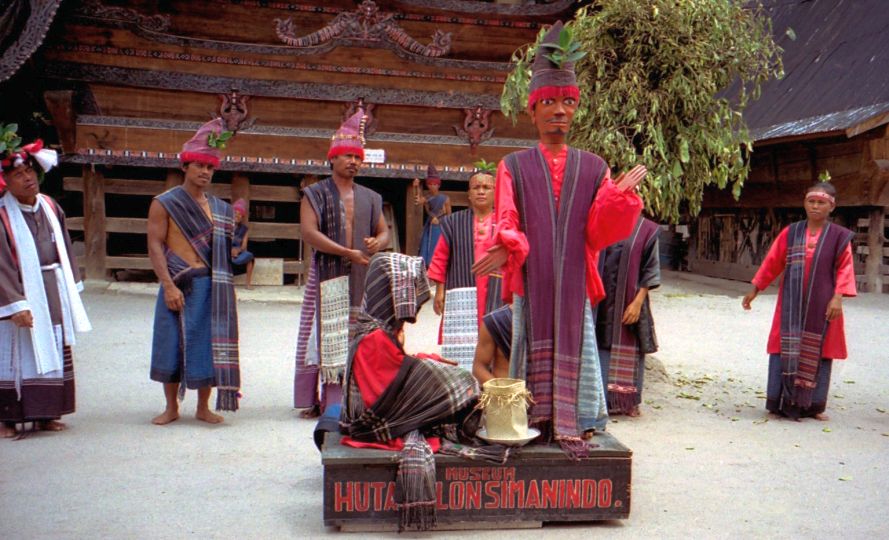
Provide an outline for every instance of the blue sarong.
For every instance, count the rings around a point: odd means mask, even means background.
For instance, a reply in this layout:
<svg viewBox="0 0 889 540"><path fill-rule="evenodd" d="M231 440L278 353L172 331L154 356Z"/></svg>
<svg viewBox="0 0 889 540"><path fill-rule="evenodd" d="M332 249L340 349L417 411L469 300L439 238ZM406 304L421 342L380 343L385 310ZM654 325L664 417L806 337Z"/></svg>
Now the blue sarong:
<svg viewBox="0 0 889 540"><path fill-rule="evenodd" d="M164 383L178 383L182 381L182 372L185 371L185 384L187 388L194 389L215 386L211 341L211 279L208 275L192 278L190 289L183 292L185 296L185 307L180 313L168 309L164 300L164 290L161 285L156 303L150 374L150 379Z"/></svg>

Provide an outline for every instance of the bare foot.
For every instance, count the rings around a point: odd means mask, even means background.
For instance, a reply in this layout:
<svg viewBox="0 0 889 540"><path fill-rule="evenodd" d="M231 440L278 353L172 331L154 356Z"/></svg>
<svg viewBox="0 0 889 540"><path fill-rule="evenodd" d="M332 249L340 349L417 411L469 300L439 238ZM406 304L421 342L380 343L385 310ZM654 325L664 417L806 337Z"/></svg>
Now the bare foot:
<svg viewBox="0 0 889 540"><path fill-rule="evenodd" d="M319 405L314 406L303 410L299 413L299 417L305 419L314 419L320 417L321 414Z"/></svg>
<svg viewBox="0 0 889 540"><path fill-rule="evenodd" d="M18 434L14 426L8 426L4 423L0 423L0 438L13 438Z"/></svg>
<svg viewBox="0 0 889 540"><path fill-rule="evenodd" d="M246 287L248 290L252 290L253 288L254 287L250 284L247 284Z"/></svg>
<svg viewBox="0 0 889 540"><path fill-rule="evenodd" d="M202 421L212 424L218 424L224 422L224 417L223 417L212 412L208 409L198 409L195 414L195 418Z"/></svg>
<svg viewBox="0 0 889 540"><path fill-rule="evenodd" d="M152 423L156 425L165 425L170 423L179 419L179 415L178 410L165 410L163 413L157 416L152 419Z"/></svg>
<svg viewBox="0 0 889 540"><path fill-rule="evenodd" d="M67 426L63 423L57 420L45 420L38 422L38 429L42 431L52 431L57 432L65 430Z"/></svg>
<svg viewBox="0 0 889 540"><path fill-rule="evenodd" d="M635 406L629 411L625 414L629 417L637 417L641 416L641 412L639 406L637 406L639 405Z"/></svg>
<svg viewBox="0 0 889 540"><path fill-rule="evenodd" d="M813 416L813 418L819 421L829 421L830 419L828 415L824 413L818 413Z"/></svg>

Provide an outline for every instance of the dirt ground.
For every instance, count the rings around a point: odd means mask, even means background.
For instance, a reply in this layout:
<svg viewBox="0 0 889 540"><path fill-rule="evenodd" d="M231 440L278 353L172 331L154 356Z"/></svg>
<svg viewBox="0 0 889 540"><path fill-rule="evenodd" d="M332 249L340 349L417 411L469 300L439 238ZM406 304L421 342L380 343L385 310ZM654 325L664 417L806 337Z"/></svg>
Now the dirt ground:
<svg viewBox="0 0 889 540"><path fill-rule="evenodd" d="M775 301L774 291L759 296L751 312L742 311L739 303L747 284L666 272L664 285L652 295L661 350L649 359L641 418L618 417L608 429L633 450L632 515L625 521L545 526L542 530L482 531L469 533L480 539L607 536L621 538L874 538L889 534L885 515L889 494L889 361L889 296L865 295L844 301L850 360L835 363L828 407L830 422L794 422L766 417L763 407L767 359L765 343ZM224 425L210 426L193 420L194 392L186 396L183 419L162 428L149 423L163 407L162 387L148 379L154 285L90 284L84 299L95 330L80 337L75 349L78 413L65 418L70 428L61 434L38 433L18 441L0 440L0 524L3 538L309 538L342 533L321 524L321 460L311 441L312 422L299 419L290 406L299 291L292 287L239 291L243 392L242 411L227 415ZM438 323L429 306L408 336L408 349L433 350ZM434 532L400 537L462 538L468 533Z"/></svg>

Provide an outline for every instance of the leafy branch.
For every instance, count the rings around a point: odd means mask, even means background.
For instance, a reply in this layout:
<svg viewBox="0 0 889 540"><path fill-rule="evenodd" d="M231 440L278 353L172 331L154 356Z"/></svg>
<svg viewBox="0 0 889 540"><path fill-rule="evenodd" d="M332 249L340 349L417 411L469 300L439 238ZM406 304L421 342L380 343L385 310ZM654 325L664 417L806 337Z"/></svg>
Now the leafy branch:
<svg viewBox="0 0 889 540"><path fill-rule="evenodd" d="M477 171L484 173L491 174L495 174L497 167L497 162L489 162L484 159L481 159L473 164Z"/></svg>
<svg viewBox="0 0 889 540"><path fill-rule="evenodd" d="M17 124L12 123L5 125L0 124L3 127L0 130L0 154L18 152L21 146L22 140L17 134L18 126Z"/></svg>
<svg viewBox="0 0 889 540"><path fill-rule="evenodd" d="M500 106L502 114L511 119L515 126L519 113L526 108L529 92L528 90L532 73L531 65L539 45L547 30L541 29L534 42L519 48L512 54L510 62L514 64L514 68L508 75L501 95Z"/></svg>
<svg viewBox="0 0 889 540"><path fill-rule="evenodd" d="M783 77L781 50L774 41L770 18L758 2L740 2L720 0L649 0L597 0L578 12L572 24L574 36L588 54L575 65L581 97L571 128L570 144L597 153L618 170L625 170L641 162L650 172L639 190L649 213L676 223L685 212L693 216L700 211L705 187L730 188L737 199L748 174L753 142L741 114L751 99L757 99L762 85L770 79Z"/></svg>
<svg viewBox="0 0 889 540"><path fill-rule="evenodd" d="M221 150L225 150L227 141L235 134L231 131L222 131L218 136L215 132L211 132L208 137L208 146Z"/></svg>
<svg viewBox="0 0 889 540"><path fill-rule="evenodd" d="M559 69L564 69L565 64L574 64L585 56L587 52L581 50L581 43L573 39L572 31L569 26L566 26L560 31L558 43L540 43L539 47L551 49L550 54L544 54L544 56L559 67Z"/></svg>

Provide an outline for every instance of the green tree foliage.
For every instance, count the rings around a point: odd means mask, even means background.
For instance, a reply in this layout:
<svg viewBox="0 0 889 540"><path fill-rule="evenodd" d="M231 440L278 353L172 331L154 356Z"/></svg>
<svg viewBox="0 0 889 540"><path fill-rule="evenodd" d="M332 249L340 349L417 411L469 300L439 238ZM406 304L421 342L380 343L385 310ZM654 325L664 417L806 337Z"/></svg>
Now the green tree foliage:
<svg viewBox="0 0 889 540"><path fill-rule="evenodd" d="M699 213L705 185L730 186L737 199L749 171L748 155L752 150L752 142L741 114L750 99L758 97L761 83L773 77L782 77L781 50L773 41L771 22L760 5L736 0L599 0L580 10L571 24L574 37L588 54L575 66L582 97L572 126L571 145L597 153L622 171L641 161L650 171L640 190L648 211L664 219L678 221L684 201L691 215ZM512 116L523 107L521 90L515 83L530 77L527 72L521 77L510 76L501 101L510 103L503 113ZM527 70L537 43L516 52L513 58L521 61L516 69Z"/></svg>

